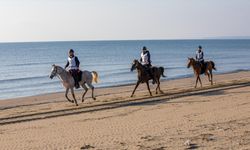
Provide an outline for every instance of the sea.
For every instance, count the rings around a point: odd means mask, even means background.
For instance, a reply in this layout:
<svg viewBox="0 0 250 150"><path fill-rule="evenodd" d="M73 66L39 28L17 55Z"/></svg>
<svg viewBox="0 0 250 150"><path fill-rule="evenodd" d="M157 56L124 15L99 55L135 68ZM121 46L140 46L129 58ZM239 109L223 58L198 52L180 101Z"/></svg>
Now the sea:
<svg viewBox="0 0 250 150"><path fill-rule="evenodd" d="M142 47L146 46L149 50L151 54L152 64L155 66L162 66L165 68L166 80L171 80L179 78L192 77L193 71L187 68L187 63L188 57L194 57L198 46L202 45L204 52L205 60L214 60L217 69L216 74L222 73L235 72L245 70L250 70L250 40L235 40L231 39L225 40L211 40L145 40L101 41L82 41L48 42L35 42L13 43L0 43L0 100L58 92L64 91L64 90L58 78L50 79L49 76L53 64L59 65L63 67L66 65L68 49L75 49L75 55L79 58L81 70L97 71L99 74L100 82L94 85L98 88L131 84L135 83L137 79L136 72L131 72L130 69L133 59L139 59Z"/></svg>

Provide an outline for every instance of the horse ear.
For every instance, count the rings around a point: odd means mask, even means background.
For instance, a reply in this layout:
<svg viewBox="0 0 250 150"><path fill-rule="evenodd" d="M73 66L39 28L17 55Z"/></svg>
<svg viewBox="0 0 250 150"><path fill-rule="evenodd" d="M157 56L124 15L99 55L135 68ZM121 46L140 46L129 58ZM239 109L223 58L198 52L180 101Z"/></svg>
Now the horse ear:
<svg viewBox="0 0 250 150"><path fill-rule="evenodd" d="M192 58L188 57L188 61L189 60Z"/></svg>

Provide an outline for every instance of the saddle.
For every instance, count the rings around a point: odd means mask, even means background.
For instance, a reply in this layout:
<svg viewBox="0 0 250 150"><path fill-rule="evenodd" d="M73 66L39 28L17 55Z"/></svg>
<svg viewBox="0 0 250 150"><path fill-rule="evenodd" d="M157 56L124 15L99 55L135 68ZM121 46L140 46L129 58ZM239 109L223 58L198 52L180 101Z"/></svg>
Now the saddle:
<svg viewBox="0 0 250 150"><path fill-rule="evenodd" d="M81 81L82 79L82 71L80 70L77 74L78 81Z"/></svg>
<svg viewBox="0 0 250 150"><path fill-rule="evenodd" d="M82 80L82 71L80 70L81 71L73 70L69 70L69 72L72 76L72 77L78 81L78 82Z"/></svg>
<svg viewBox="0 0 250 150"><path fill-rule="evenodd" d="M156 80L155 82L154 76L155 75L153 75L155 70L153 69L155 68L150 65L143 65L143 68L147 75L152 79L153 79L153 82L151 83L155 84Z"/></svg>
<svg viewBox="0 0 250 150"><path fill-rule="evenodd" d="M148 65L143 65L143 66L144 71L148 74L151 74L152 72L152 67Z"/></svg>
<svg viewBox="0 0 250 150"><path fill-rule="evenodd" d="M199 74L204 74L207 68L207 66L208 62L206 62L202 63L198 62L199 67L201 67L201 73Z"/></svg>

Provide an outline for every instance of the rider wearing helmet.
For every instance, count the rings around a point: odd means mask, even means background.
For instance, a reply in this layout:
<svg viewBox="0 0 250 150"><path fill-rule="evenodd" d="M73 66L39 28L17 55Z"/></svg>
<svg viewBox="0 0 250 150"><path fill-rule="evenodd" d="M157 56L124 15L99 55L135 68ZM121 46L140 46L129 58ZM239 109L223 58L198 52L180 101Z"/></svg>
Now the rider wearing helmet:
<svg viewBox="0 0 250 150"><path fill-rule="evenodd" d="M67 65L66 63L65 68L65 69L67 68L72 76L73 76L75 83L75 87L76 89L80 87L79 86L78 73L80 72L79 68L80 62L76 56L74 54L74 50L72 49L70 49L68 53Z"/></svg>
<svg viewBox="0 0 250 150"><path fill-rule="evenodd" d="M142 50L141 55L140 62L141 62L143 66L149 67L153 66L151 64L150 53L145 46L144 46Z"/></svg>
<svg viewBox="0 0 250 150"><path fill-rule="evenodd" d="M201 65L204 65L204 54L202 50L202 46L199 46L197 51L196 52L196 59L199 63L200 62Z"/></svg>
<svg viewBox="0 0 250 150"><path fill-rule="evenodd" d="M153 80L152 84L153 83L154 85L155 81L151 67L152 67L151 62L151 57L150 53L147 48L147 47L144 46L142 49L140 61L143 66L144 66L146 71L147 71L149 75Z"/></svg>

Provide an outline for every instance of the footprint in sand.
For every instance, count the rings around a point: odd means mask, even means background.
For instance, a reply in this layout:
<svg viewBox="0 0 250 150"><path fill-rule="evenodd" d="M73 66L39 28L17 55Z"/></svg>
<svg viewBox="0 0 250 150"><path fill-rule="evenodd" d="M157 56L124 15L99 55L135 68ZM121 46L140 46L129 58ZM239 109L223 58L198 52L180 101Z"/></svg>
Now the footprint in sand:
<svg viewBox="0 0 250 150"><path fill-rule="evenodd" d="M149 135L147 136L142 137L140 138L147 141L151 141L155 139L151 136Z"/></svg>
<svg viewBox="0 0 250 150"><path fill-rule="evenodd" d="M216 139L214 135L212 134L202 134L200 135L202 140L209 141L214 141Z"/></svg>
<svg viewBox="0 0 250 150"><path fill-rule="evenodd" d="M85 145L81 147L81 150L83 150L95 148L94 146L89 145Z"/></svg>

